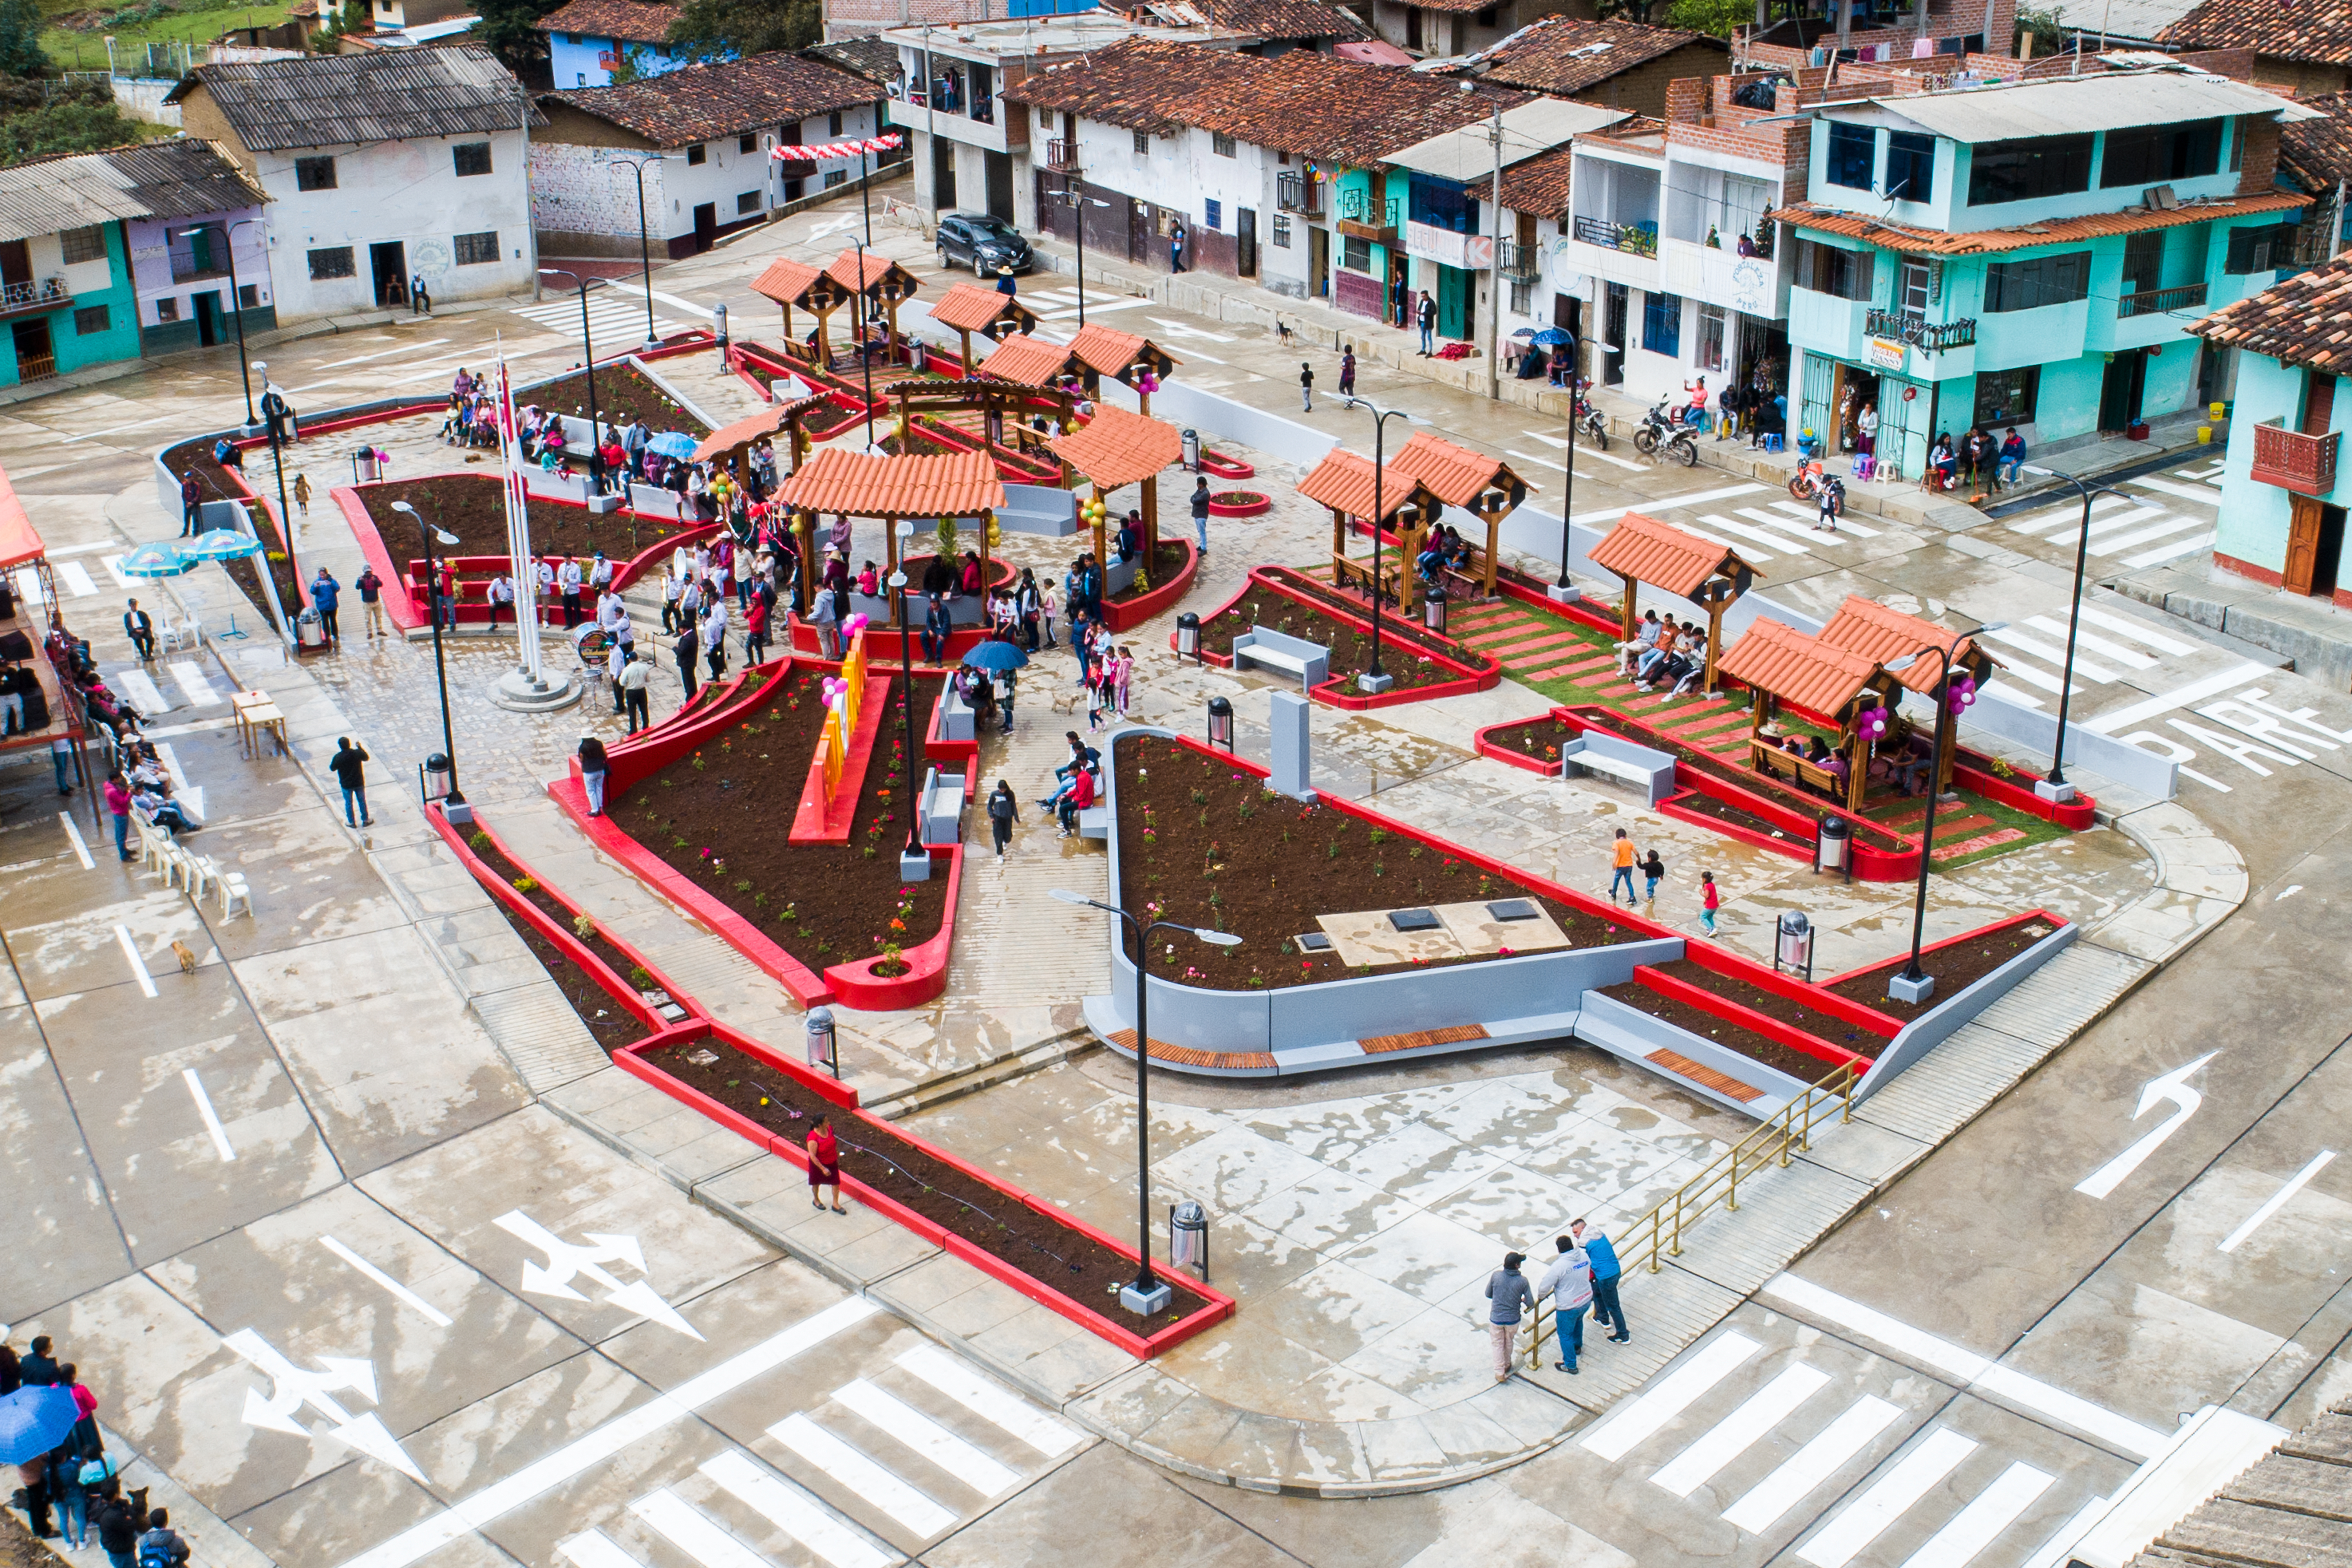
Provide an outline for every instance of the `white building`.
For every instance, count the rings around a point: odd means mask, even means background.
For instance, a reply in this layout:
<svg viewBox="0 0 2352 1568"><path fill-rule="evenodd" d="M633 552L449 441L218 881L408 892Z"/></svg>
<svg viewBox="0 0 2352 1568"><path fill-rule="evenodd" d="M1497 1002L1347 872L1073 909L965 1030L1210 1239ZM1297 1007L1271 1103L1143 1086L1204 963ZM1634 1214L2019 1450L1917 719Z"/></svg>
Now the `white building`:
<svg viewBox="0 0 2352 1568"><path fill-rule="evenodd" d="M214 140L237 160L269 196L269 241L279 323L405 304L410 279L422 276L434 300L501 296L530 286L534 273L522 117L544 126L519 82L479 45L457 46L199 67L166 100L180 106L188 135Z"/></svg>
<svg viewBox="0 0 2352 1568"><path fill-rule="evenodd" d="M776 160L779 143L810 146L876 135L879 89L866 78L800 55L779 52L724 63L691 66L634 83L552 92L538 99L549 127L533 138L530 164L534 221L546 247L565 256L637 255L640 242L638 170L643 172L645 232L654 247L673 258L706 251L720 235L764 221L772 208L853 179L877 164L873 155L822 160Z"/></svg>

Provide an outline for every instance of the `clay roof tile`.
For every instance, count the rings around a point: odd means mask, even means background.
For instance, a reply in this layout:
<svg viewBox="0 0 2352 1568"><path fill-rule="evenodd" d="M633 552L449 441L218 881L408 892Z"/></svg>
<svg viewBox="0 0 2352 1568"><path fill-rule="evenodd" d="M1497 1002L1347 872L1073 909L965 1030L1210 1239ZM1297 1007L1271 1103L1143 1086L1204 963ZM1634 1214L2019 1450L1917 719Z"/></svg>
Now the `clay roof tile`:
<svg viewBox="0 0 2352 1568"><path fill-rule="evenodd" d="M919 518L944 515L967 516L1004 506L1004 490L991 458L982 451L940 456L869 456L840 447L823 447L784 482L777 494L783 504L816 511L883 518Z"/></svg>
<svg viewBox="0 0 2352 1568"><path fill-rule="evenodd" d="M1629 510L1588 557L1595 565L1675 595L1688 597L1712 577L1761 574L1729 548L1706 541L1669 523Z"/></svg>
<svg viewBox="0 0 2352 1568"><path fill-rule="evenodd" d="M1106 491L1148 479L1181 459L1181 437L1176 426L1150 417L1103 404L1082 428L1048 442L1052 449Z"/></svg>
<svg viewBox="0 0 2352 1568"><path fill-rule="evenodd" d="M1843 710L1879 671L1876 660L1828 644L1767 616L1753 623L1743 637L1721 656L1718 668L1725 674L1808 711L1835 720L1843 719Z"/></svg>

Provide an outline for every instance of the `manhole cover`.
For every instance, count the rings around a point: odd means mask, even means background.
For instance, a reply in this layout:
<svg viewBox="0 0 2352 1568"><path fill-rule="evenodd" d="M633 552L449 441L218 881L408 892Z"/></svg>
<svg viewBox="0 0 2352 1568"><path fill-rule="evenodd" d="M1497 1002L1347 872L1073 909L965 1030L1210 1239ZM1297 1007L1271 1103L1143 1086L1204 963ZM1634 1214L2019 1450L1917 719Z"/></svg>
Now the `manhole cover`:
<svg viewBox="0 0 2352 1568"><path fill-rule="evenodd" d="M1401 932L1435 930L1441 928L1442 922L1433 910L1424 908L1393 910L1389 917L1392 928Z"/></svg>
<svg viewBox="0 0 2352 1568"><path fill-rule="evenodd" d="M1490 917L1498 921L1516 921L1539 919L1541 912L1534 901L1523 900L1511 900L1490 902L1485 905Z"/></svg>

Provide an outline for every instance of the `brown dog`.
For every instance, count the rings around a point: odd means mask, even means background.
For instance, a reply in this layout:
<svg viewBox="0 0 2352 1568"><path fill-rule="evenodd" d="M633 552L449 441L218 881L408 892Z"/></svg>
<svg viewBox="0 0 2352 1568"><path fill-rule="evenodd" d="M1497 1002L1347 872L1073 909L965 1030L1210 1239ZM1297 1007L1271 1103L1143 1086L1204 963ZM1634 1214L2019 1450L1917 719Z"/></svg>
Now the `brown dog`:
<svg viewBox="0 0 2352 1568"><path fill-rule="evenodd" d="M194 975L199 962L194 952L182 941L173 940L171 946L183 973Z"/></svg>

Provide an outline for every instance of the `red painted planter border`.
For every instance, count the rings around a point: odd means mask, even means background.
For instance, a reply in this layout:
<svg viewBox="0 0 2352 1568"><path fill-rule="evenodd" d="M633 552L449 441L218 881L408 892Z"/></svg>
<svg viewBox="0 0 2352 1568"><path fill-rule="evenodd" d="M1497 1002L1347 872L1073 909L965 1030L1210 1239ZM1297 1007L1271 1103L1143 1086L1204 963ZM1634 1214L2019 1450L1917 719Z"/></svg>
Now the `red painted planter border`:
<svg viewBox="0 0 2352 1568"><path fill-rule="evenodd" d="M1501 683L1502 668L1498 662L1486 660L1490 668L1483 671L1439 650L1423 655L1418 643L1399 639L1392 646L1416 658L1423 657L1458 674L1459 679L1412 689L1396 688L1374 696L1349 692L1345 675L1335 676L1310 689L1309 697L1345 710L1356 711L1489 689ZM1261 587L1370 634L1370 619L1353 616L1342 608L1291 590L1265 567L1254 567L1233 596L1202 617L1203 626L1234 607L1241 598ZM1202 649L1198 658L1219 668L1231 668L1231 658ZM1176 647L1176 632L1169 633L1171 650Z"/></svg>
<svg viewBox="0 0 2352 1568"><path fill-rule="evenodd" d="M1992 935L2038 921L2050 922L2053 928L2063 928L2071 922L2039 907L1937 942L1924 944L1921 950L1922 957L1944 949ZM1899 954L1832 975L1820 984L1824 987L1843 984L1854 978L1885 969L1897 961L1907 961L1907 952Z"/></svg>
<svg viewBox="0 0 2352 1568"><path fill-rule="evenodd" d="M1186 552L1186 561L1172 578L1135 598L1127 600L1108 599L1102 602L1106 619L1111 632L1122 634L1139 626L1172 606L1190 591L1202 559L1192 541L1163 537L1160 542L1181 544Z"/></svg>
<svg viewBox="0 0 2352 1568"><path fill-rule="evenodd" d="M1901 1021L1829 990L1825 983L1806 984L1769 966L1710 943L1693 943L1686 949L1686 957L1708 971L1755 985L1864 1030L1891 1039L1901 1030ZM1969 934L1977 937L2011 923L2004 920Z"/></svg>
<svg viewBox="0 0 2352 1568"><path fill-rule="evenodd" d="M1685 1004L1783 1046L1834 1066L1853 1066L1858 1072L1867 1071L1872 1060L1730 998L1727 998L1644 963L1634 968L1634 980L1658 994Z"/></svg>
<svg viewBox="0 0 2352 1568"><path fill-rule="evenodd" d="M1261 515L1271 510L1272 498L1263 492L1246 492L1259 495L1256 504L1221 504L1213 497L1208 507L1209 514L1213 517L1234 519Z"/></svg>
<svg viewBox="0 0 2352 1568"><path fill-rule="evenodd" d="M905 1129L879 1121L856 1106L856 1096L760 1043L710 1020L700 1020L623 1048L614 1058L637 1077L772 1153L806 1169L805 1151L688 1086L647 1059L657 1052L707 1037L717 1037L844 1108L844 1120L881 1127L976 1182L1131 1260L1140 1261L1133 1248ZM1141 1359L1148 1359L1234 1313L1235 1300L1186 1276L1184 1285L1209 1304L1147 1338L1119 1326L1089 1307L1033 1278L845 1173L842 1188L853 1196L1010 1288Z"/></svg>
<svg viewBox="0 0 2352 1568"><path fill-rule="evenodd" d="M788 657L747 668L722 684L726 694L607 746L608 765L607 795L614 799L670 763L715 739L746 708L759 704L792 676L816 668L838 672L838 664L824 664ZM572 774L577 779L576 759Z"/></svg>
<svg viewBox="0 0 2352 1568"><path fill-rule="evenodd" d="M1257 476L1253 465L1205 447L1201 451L1199 470L1221 479L1232 481L1246 480Z"/></svg>

